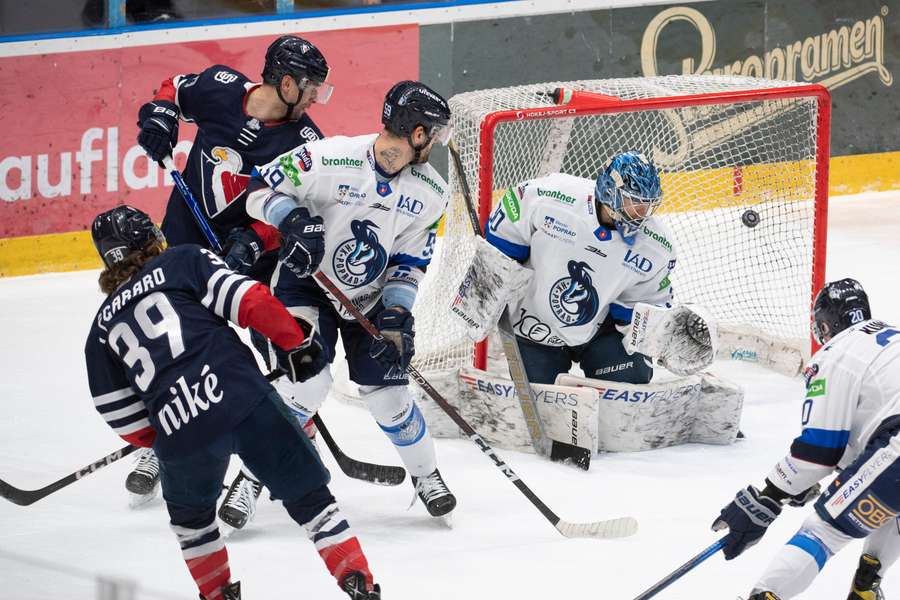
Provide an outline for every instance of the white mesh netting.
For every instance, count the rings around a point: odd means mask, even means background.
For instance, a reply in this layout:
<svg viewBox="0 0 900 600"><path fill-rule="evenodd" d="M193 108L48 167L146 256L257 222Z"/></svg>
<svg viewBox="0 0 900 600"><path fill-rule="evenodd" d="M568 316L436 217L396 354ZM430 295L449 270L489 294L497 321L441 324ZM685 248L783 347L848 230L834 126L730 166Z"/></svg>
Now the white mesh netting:
<svg viewBox="0 0 900 600"><path fill-rule="evenodd" d="M809 352L809 307L811 295L816 207L817 139L828 132L817 132L818 103L816 95L766 100L759 91L800 85L795 83L738 77L674 76L666 77L547 83L465 93L451 97L454 133L475 202L493 204L505 187L556 171L594 179L610 156L630 148L644 152L660 168L665 202L658 213L674 230L678 262L672 277L676 300L697 302L710 308L723 328L750 331ZM445 218L445 230L416 303L416 367L426 372L472 364L473 347L448 310L475 246L456 171L450 167L451 200ZM719 94L712 104L705 98L692 105L651 109L630 108L610 113L567 116L499 122L493 132L493 152L486 154L479 136L485 117L493 112L557 106L547 93L558 87L630 100ZM479 196L480 167L493 174L490 187ZM758 215L758 224L749 228L741 219Z"/></svg>

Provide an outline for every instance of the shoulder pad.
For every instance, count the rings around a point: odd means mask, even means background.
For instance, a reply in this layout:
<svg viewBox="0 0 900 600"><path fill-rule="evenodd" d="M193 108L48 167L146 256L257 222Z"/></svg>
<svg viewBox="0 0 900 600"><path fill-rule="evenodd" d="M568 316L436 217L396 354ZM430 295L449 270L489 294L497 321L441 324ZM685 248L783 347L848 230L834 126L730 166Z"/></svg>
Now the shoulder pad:
<svg viewBox="0 0 900 600"><path fill-rule="evenodd" d="M427 164L425 165L410 165L410 172L412 176L438 195L442 197L446 194L447 186L446 182L434 168Z"/></svg>
<svg viewBox="0 0 900 600"><path fill-rule="evenodd" d="M225 65L214 65L203 72L203 76L218 84L227 85L237 84L235 87L240 89L243 94L243 84L249 80L241 73Z"/></svg>
<svg viewBox="0 0 900 600"><path fill-rule="evenodd" d="M666 252L675 255L674 240L674 236L670 229L660 221L651 217L642 224L639 235L647 241L652 246L656 246L661 248Z"/></svg>

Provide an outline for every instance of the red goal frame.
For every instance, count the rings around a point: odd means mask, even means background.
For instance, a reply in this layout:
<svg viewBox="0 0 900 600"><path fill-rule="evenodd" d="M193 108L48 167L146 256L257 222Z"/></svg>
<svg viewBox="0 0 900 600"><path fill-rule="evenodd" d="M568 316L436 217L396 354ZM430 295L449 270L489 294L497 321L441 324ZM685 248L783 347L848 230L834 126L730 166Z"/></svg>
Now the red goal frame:
<svg viewBox="0 0 900 600"><path fill-rule="evenodd" d="M583 116L617 112L633 112L713 104L733 104L771 100L814 97L817 102L816 169L814 203L812 274L812 294L809 301L811 310L815 295L824 283L826 256L831 110L831 96L826 87L816 84L798 86L644 99L625 100L612 96L573 90L566 103L553 106L499 111L489 114L482 120L479 137L480 151L479 163L478 216L484 229L492 209L493 183L494 133L499 124L514 121L550 119L560 117ZM473 365L479 369L486 370L488 349L486 340L475 345ZM740 169L735 169L735 187L741 184ZM813 353L818 347L810 334L810 348Z"/></svg>

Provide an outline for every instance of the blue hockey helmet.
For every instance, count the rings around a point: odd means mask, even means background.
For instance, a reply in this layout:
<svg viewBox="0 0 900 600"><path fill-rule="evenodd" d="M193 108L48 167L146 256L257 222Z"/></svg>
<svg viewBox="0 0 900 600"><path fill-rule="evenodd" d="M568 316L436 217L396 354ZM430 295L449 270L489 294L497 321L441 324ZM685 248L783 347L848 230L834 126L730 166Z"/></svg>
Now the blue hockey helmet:
<svg viewBox="0 0 900 600"><path fill-rule="evenodd" d="M815 340L823 345L826 341L852 325L871 319L871 312L867 295L859 282L851 278L846 278L841 280L827 283L818 293L814 301L812 331Z"/></svg>
<svg viewBox="0 0 900 600"><path fill-rule="evenodd" d="M131 252L144 249L152 242L164 243L165 239L160 230L145 212L127 205L121 205L98 215L94 220L91 229L92 239L97 250L105 265L109 267L124 260Z"/></svg>
<svg viewBox="0 0 900 600"><path fill-rule="evenodd" d="M657 169L643 154L636 151L626 151L612 157L606 164L597 179L595 190L596 200L609 208L613 215L616 227L626 240L630 240L638 232L643 221L654 213L661 203L662 195L660 180Z"/></svg>

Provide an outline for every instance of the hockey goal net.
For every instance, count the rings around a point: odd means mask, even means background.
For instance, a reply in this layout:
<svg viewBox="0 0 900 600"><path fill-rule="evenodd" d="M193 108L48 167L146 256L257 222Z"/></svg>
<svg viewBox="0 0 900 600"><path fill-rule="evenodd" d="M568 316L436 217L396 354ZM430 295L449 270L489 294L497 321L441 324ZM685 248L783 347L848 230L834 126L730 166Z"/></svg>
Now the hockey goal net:
<svg viewBox="0 0 900 600"><path fill-rule="evenodd" d="M658 215L672 227L678 259L672 278L676 301L702 303L717 317L723 343L721 350L737 358L762 362L785 372L796 372L810 352L810 301L824 277L830 110L830 95L822 86L740 77L712 76L669 76L665 77L560 82L476 91L457 95L450 99L456 141L482 224L507 186L559 171L593 179L610 156L630 148L645 153L660 169L664 199ZM433 262L416 303L416 368L425 372L473 365L484 369L488 358L486 345L472 346L448 310L475 247L457 173L450 167L451 199Z"/></svg>

